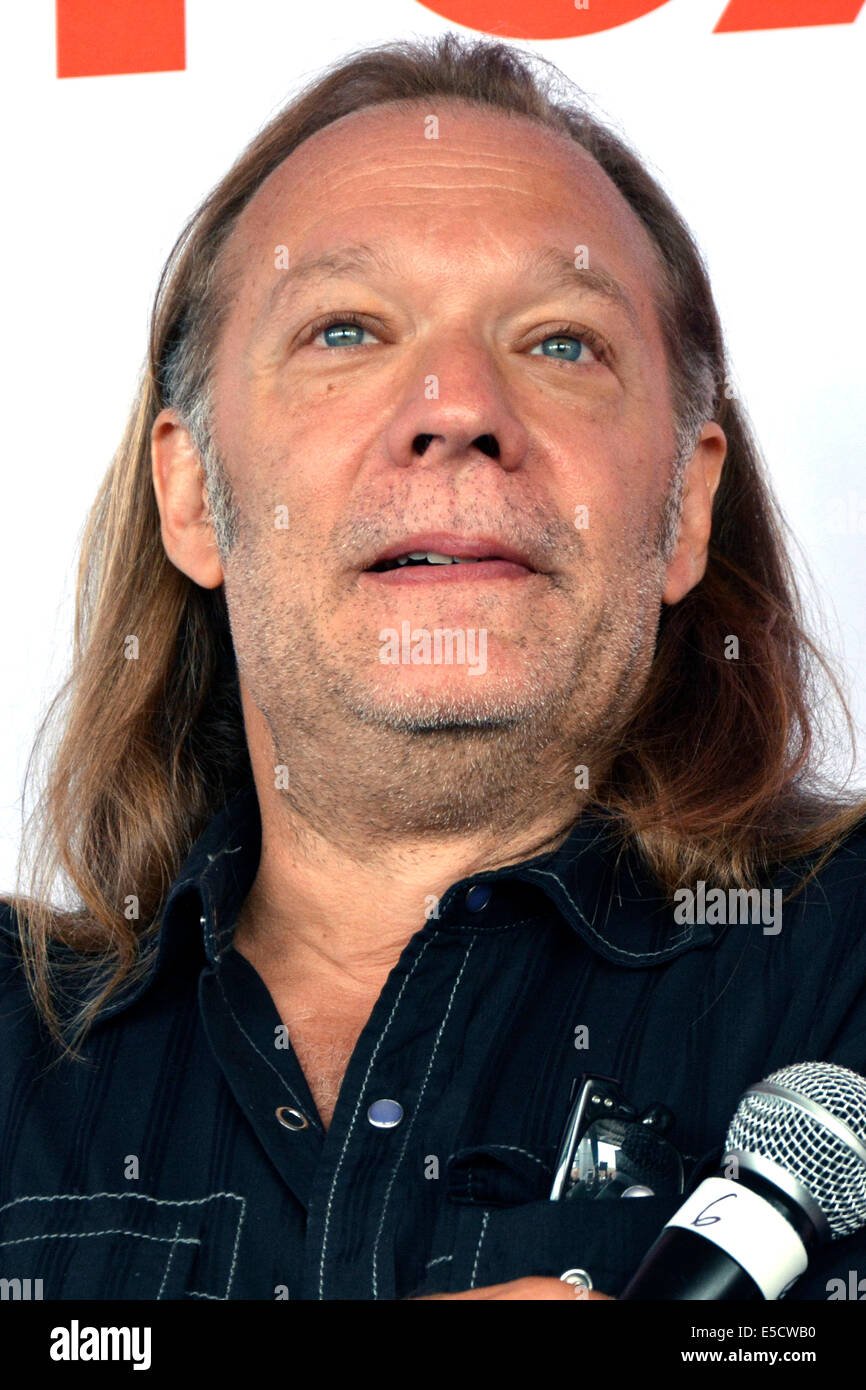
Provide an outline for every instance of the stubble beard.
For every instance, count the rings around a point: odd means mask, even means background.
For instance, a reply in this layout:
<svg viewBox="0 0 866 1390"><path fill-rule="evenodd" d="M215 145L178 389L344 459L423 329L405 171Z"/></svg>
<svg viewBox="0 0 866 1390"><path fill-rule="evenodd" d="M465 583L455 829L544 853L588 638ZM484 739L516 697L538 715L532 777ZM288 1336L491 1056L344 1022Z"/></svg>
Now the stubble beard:
<svg viewBox="0 0 866 1390"><path fill-rule="evenodd" d="M394 838L528 828L547 811L586 800L586 791L577 792L577 771L590 793L606 770L618 731L625 724L646 682L654 648L662 580L641 557L609 583L593 613L582 613L581 628L549 635L530 645L521 677L496 676L494 669L475 679L460 667L446 690L387 693L375 673L382 666L358 662L356 639L328 645L320 639L306 584L297 579L269 605L262 581L267 572L266 544L247 550L242 538L226 576L226 595L241 680L269 728L274 768L285 767L288 784L280 793L294 817L321 833L342 833L351 844L373 835Z"/></svg>

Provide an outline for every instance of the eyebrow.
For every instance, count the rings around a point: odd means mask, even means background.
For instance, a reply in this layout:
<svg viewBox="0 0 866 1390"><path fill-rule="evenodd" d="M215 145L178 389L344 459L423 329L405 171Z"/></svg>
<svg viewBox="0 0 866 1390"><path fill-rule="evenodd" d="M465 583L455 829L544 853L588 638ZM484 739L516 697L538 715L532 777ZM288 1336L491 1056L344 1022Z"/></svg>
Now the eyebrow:
<svg viewBox="0 0 866 1390"><path fill-rule="evenodd" d="M625 312L635 329L639 331L640 323L637 309L622 283L609 272L575 265L575 258L554 245L526 253L518 258L517 268L520 275L537 280L545 280L556 287L566 289L578 287L585 293L613 301Z"/></svg>
<svg viewBox="0 0 866 1390"><path fill-rule="evenodd" d="M515 262L515 276L521 281L529 279L565 290L579 288L585 293L614 303L623 310L636 330L640 331L638 311L624 287L610 272L575 265L573 257L558 247L549 246L522 253ZM281 273L263 307L260 321L265 322L279 305L288 289L317 279L342 278L365 274L371 271L386 272L399 279L399 271L392 259L383 249L359 243L322 253L303 257Z"/></svg>
<svg viewBox="0 0 866 1390"><path fill-rule="evenodd" d="M364 244L354 244L328 252L301 258L282 271L266 300L261 313L261 322L266 321L278 306L288 289L316 279L348 277L355 275L362 275L370 271L385 271L396 275L396 267L384 251Z"/></svg>

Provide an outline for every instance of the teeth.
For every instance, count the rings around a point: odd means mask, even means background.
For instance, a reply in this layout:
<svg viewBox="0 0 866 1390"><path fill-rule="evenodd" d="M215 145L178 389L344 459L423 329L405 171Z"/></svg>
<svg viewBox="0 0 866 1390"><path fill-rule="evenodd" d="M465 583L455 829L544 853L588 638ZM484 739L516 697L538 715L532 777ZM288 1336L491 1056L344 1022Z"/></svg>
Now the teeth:
<svg viewBox="0 0 866 1390"><path fill-rule="evenodd" d="M431 564L472 563L477 562L478 557L453 557L435 552L423 551L411 552L406 556L399 557L397 563L403 566L411 560L419 561L426 560Z"/></svg>

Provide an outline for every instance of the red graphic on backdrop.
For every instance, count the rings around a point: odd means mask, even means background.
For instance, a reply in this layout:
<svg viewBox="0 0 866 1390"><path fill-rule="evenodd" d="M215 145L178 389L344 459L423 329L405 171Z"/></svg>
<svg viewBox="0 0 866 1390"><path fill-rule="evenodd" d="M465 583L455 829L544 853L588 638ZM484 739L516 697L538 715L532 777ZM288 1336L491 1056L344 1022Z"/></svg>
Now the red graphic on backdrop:
<svg viewBox="0 0 866 1390"><path fill-rule="evenodd" d="M577 9L571 0L541 0L533 6L526 0L422 0L424 6L440 16L494 36L527 39L548 39L581 36L620 26L662 7L669 0L589 0L588 9Z"/></svg>
<svg viewBox="0 0 866 1390"><path fill-rule="evenodd" d="M56 0L57 32L57 74L59 78L179 70L185 69L185 0ZM576 37L619 27L662 7L670 0L587 0L587 8L577 8L578 0L542 0L534 10L526 0L418 0L437 15L492 36L525 39L546 39ZM713 32L727 32L853 23L866 0L729 0Z"/></svg>
<svg viewBox="0 0 866 1390"><path fill-rule="evenodd" d="M57 52L57 76L61 78L181 70L185 69L185 0L85 0L56 0Z"/></svg>
<svg viewBox="0 0 866 1390"><path fill-rule="evenodd" d="M582 36L619 27L662 7L670 0L588 0L587 8L577 8L574 0L543 0L534 7L526 0L421 0L424 6L440 16L496 37L527 39L549 39ZM866 0L729 0L714 32L783 28L849 23L855 20Z"/></svg>
<svg viewBox="0 0 866 1390"><path fill-rule="evenodd" d="M853 23L862 8L865 0L730 0L713 32L725 32Z"/></svg>

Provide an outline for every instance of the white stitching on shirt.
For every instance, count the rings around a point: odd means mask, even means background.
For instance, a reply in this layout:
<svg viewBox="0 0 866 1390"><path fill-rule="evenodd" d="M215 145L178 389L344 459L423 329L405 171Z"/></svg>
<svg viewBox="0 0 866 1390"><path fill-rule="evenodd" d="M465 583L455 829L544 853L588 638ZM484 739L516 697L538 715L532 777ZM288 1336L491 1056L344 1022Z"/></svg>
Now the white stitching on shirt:
<svg viewBox="0 0 866 1390"><path fill-rule="evenodd" d="M93 1201L103 1198L135 1200L149 1202L155 1205L172 1207L203 1206L217 1198L231 1198L241 1203L226 1291L222 1296L203 1294L197 1296L217 1298L221 1301L229 1298L236 1270L241 1230L245 1218L246 1200L242 1195L233 1192L221 1191L199 1199L159 1199L147 1194L126 1192L122 1193L101 1192L93 1194L64 1193L41 1195L30 1195L14 1199L0 1207L0 1212L24 1202L52 1202L60 1200ZM176 1238L151 1236L135 1231L108 1230L100 1232L58 1233L54 1235L19 1238L14 1241L0 1242L0 1245L22 1243L31 1239L84 1236L99 1234L139 1235L143 1238L155 1240L176 1240ZM184 1238L179 1243L202 1244L198 1238Z"/></svg>
<svg viewBox="0 0 866 1390"><path fill-rule="evenodd" d="M537 923L539 917L535 916L496 926L482 925L465 922L442 925L439 931L470 932L481 934L485 936L510 931L520 926Z"/></svg>
<svg viewBox="0 0 866 1390"><path fill-rule="evenodd" d="M360 1111L368 1080L374 1064L377 1053L391 1025L403 994L434 938L431 936L423 945L414 962L411 969L404 979L392 1009L373 1050L363 1082L359 1090L355 1109L350 1122L338 1162L335 1168L325 1214L320 1262L319 1283L319 1298L323 1300L324 1274L329 1222L339 1175L347 1150L355 1122Z"/></svg>
<svg viewBox="0 0 866 1390"><path fill-rule="evenodd" d="M485 1210L480 1231L478 1243L476 1249L475 1256L470 1283L470 1288L474 1288L476 1279L481 1247L486 1231L489 1220L490 1210Z"/></svg>
<svg viewBox="0 0 866 1390"><path fill-rule="evenodd" d="M178 1223L168 1259L157 1296L157 1300L161 1300L177 1245L180 1241L180 1235L182 1227L180 1221Z"/></svg>
<svg viewBox="0 0 866 1390"><path fill-rule="evenodd" d="M246 1206L246 1200L241 1198L242 1205L240 1215L237 1226L227 1287L223 1298L228 1300L236 1271L237 1258L239 1247L241 1229L245 1218Z"/></svg>
<svg viewBox="0 0 866 1390"><path fill-rule="evenodd" d="M385 1195L378 1229L372 1257L372 1291L374 1299L378 1297L377 1265L378 1249L384 1225L386 1212L397 1173L405 1155L414 1123L417 1117L420 1106L451 1010L456 993L464 973L472 950L477 941L472 940L467 947L462 965L449 997L417 1099L410 1122L407 1127L402 1147L397 1157Z"/></svg>
<svg viewBox="0 0 866 1390"><path fill-rule="evenodd" d="M211 1201L215 1198L230 1197L240 1201L245 1208L246 1199L238 1193L220 1191L199 1199L159 1199L147 1194L127 1192L118 1193L102 1192L91 1194L65 1193L28 1195L14 1199L0 1207L1 1212L22 1202L49 1202L60 1200L94 1201L101 1198L124 1199L150 1202L160 1206L164 1205L175 1207L201 1205Z"/></svg>
<svg viewBox="0 0 866 1390"><path fill-rule="evenodd" d="M0 1241L0 1246L15 1245L34 1241L50 1239L79 1239L105 1235L125 1235L158 1242L167 1242L173 1246L177 1244L189 1244L200 1245L201 1241L197 1238L180 1238L176 1236L156 1236L133 1230L114 1228L94 1231L46 1233Z"/></svg>
<svg viewBox="0 0 866 1390"><path fill-rule="evenodd" d="M590 923L573 898L562 879L552 871L548 870L535 869L530 871L533 875L553 877L564 893L569 902L593 936L603 943L610 949L620 955L637 959L645 959L664 954L693 935L693 931L686 930L670 938L666 946L656 951L641 952L629 951L616 945L603 935Z"/></svg>

